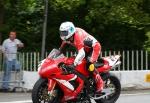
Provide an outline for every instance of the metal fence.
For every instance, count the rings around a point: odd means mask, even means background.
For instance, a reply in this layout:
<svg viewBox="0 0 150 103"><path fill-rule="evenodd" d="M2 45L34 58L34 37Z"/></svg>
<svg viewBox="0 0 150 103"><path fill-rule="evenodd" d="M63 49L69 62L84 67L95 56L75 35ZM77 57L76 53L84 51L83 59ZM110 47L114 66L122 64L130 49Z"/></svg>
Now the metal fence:
<svg viewBox="0 0 150 103"><path fill-rule="evenodd" d="M121 55L121 59L122 63L119 68L116 68L115 71L124 71L141 70L150 70L150 64L147 63L150 63L150 58L148 57L150 57L147 51L139 50L133 50L131 51L127 50L125 51L104 51L102 52L100 57L110 56L113 55L117 55L117 54ZM22 70L31 71L37 71L37 68L38 64L41 60L41 56L39 52L22 52L18 54L18 60L21 62L22 66ZM3 68L2 63L3 65L3 59L1 53L0 55L0 70L4 69ZM66 56L69 56L67 57L74 55L76 55L76 53L72 52L66 52ZM47 51L45 54L45 58L48 54L48 53Z"/></svg>

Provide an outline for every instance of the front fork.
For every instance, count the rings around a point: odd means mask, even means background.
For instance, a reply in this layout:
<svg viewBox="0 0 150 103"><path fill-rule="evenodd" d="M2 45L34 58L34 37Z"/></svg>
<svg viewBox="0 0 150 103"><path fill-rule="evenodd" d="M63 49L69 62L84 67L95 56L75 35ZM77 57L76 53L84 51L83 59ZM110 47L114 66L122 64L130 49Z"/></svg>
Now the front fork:
<svg viewBox="0 0 150 103"><path fill-rule="evenodd" d="M48 79L48 94L51 94L53 91L56 85L56 81L52 79Z"/></svg>
<svg viewBox="0 0 150 103"><path fill-rule="evenodd" d="M53 90L56 84L56 81L52 79L48 79L48 91L49 91Z"/></svg>

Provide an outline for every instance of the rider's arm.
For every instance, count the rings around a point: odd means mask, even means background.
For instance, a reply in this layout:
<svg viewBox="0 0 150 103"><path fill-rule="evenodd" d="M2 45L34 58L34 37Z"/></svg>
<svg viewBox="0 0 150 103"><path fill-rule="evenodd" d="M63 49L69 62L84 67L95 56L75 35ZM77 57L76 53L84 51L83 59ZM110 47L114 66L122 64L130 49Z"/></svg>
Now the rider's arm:
<svg viewBox="0 0 150 103"><path fill-rule="evenodd" d="M64 42L63 40L62 43L59 49L61 52L63 49L63 48L66 44L65 40Z"/></svg>
<svg viewBox="0 0 150 103"><path fill-rule="evenodd" d="M82 60L85 56L85 52L83 46L79 51L78 49L78 53L74 61L74 64L75 66L81 63Z"/></svg>
<svg viewBox="0 0 150 103"><path fill-rule="evenodd" d="M81 35L76 35L75 40L76 47L78 51L78 53L74 61L74 64L75 66L81 63L81 62L85 56L84 46L83 41L81 37Z"/></svg>

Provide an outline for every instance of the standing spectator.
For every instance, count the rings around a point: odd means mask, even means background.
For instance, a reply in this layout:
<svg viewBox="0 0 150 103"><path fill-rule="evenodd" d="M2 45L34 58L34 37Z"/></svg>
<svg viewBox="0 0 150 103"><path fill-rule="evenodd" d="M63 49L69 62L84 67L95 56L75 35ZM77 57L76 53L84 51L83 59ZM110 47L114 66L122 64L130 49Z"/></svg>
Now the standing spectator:
<svg viewBox="0 0 150 103"><path fill-rule="evenodd" d="M5 40L4 41L2 45L2 49L4 56L4 64L5 62L4 67L4 74L3 78L2 91L7 92L9 89L9 83L11 75L11 71L13 67L14 66L16 65L17 53L17 49L20 48L24 47L23 43L19 40L17 39L16 38L16 31L11 31L9 34L9 38Z"/></svg>

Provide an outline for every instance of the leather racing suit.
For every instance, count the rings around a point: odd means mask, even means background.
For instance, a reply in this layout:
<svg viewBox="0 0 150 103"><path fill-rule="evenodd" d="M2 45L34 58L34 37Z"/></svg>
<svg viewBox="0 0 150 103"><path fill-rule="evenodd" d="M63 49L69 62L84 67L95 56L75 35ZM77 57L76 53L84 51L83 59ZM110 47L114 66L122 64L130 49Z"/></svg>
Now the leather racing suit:
<svg viewBox="0 0 150 103"><path fill-rule="evenodd" d="M76 31L74 35L73 36L73 41L67 40L69 41L63 41L60 48L63 48L65 44L70 44L74 46L78 51L78 53L74 61L74 64L75 66L81 63L82 59L88 56L90 56L90 58L88 58L90 63L92 63L96 62L100 54L101 50L101 46L99 42L92 36L89 34L84 30L80 28L76 28ZM100 76L97 70L95 69L93 73L93 78L94 76L97 86L97 92L100 92L103 88L103 81Z"/></svg>

